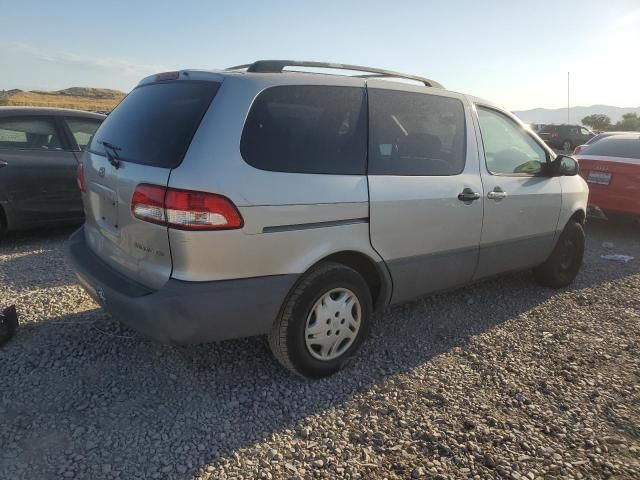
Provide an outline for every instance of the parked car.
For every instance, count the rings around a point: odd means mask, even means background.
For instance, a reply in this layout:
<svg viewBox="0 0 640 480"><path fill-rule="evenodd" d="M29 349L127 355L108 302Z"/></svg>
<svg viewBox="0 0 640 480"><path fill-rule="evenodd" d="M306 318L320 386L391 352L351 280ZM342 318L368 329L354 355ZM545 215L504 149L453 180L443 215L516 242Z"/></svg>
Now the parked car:
<svg viewBox="0 0 640 480"><path fill-rule="evenodd" d="M590 139L596 135L588 129L584 127L576 125L545 125L538 134L550 147L567 152L571 152L574 146L586 143Z"/></svg>
<svg viewBox="0 0 640 480"><path fill-rule="evenodd" d="M597 213L620 213L640 217L640 132L628 132L623 134L610 135L594 143L584 146L577 158L581 168L581 174L590 185L589 206Z"/></svg>
<svg viewBox="0 0 640 480"><path fill-rule="evenodd" d="M316 377L333 374L361 346L375 315L387 306L512 270L534 268L539 283L554 287L569 285L582 265L587 188L572 157L558 156L513 115L481 99L452 92L430 79L364 67L313 62L261 61L223 71L182 71L146 77L103 122L79 171L87 222L69 241L69 257L78 278L90 295L117 319L155 339L181 343L207 342L267 333L272 351L284 366L303 376ZM368 72L362 77L283 71L288 65ZM414 85L392 79L414 80Z"/></svg>
<svg viewBox="0 0 640 480"><path fill-rule="evenodd" d="M609 131L607 132L602 132L598 133L585 142L585 144L576 146L572 154L572 156L579 154L585 146L596 142L602 139L613 135L628 134L628 131Z"/></svg>
<svg viewBox="0 0 640 480"><path fill-rule="evenodd" d="M12 107L0 107L0 234L7 231L72 222L80 223L83 219L82 199L76 181L76 173L80 156L105 116L82 111L48 108Z"/></svg>
<svg viewBox="0 0 640 480"><path fill-rule="evenodd" d="M533 132L538 134L545 126L546 128L546 124L539 124L533 123L529 125L531 126L530 127Z"/></svg>

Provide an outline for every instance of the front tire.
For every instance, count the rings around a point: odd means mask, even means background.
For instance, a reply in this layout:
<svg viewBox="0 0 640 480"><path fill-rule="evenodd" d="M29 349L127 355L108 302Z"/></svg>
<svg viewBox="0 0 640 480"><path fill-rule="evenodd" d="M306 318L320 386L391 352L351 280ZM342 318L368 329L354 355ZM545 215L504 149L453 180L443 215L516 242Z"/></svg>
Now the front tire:
<svg viewBox="0 0 640 480"><path fill-rule="evenodd" d="M572 142L568 140L566 140L562 143L562 147L563 151L567 152L571 152L572 150Z"/></svg>
<svg viewBox="0 0 640 480"><path fill-rule="evenodd" d="M584 253L585 234L581 224L571 220L566 226L559 238L557 244L549 257L545 262L534 269L534 276L538 283L546 287L557 288L565 287L573 282L581 267L583 259Z"/></svg>
<svg viewBox="0 0 640 480"><path fill-rule="evenodd" d="M274 355L281 364L296 374L310 378L318 378L330 375L340 370L359 348L369 332L373 309L372 297L367 284L358 272L342 264L330 262L319 265L305 275L294 287L284 304L279 315L274 324L268 338L270 347Z"/></svg>

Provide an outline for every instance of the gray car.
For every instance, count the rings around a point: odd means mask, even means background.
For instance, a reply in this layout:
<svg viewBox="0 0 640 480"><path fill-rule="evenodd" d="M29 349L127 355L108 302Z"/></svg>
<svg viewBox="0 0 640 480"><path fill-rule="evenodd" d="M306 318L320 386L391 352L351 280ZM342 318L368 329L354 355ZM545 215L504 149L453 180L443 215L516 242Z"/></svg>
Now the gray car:
<svg viewBox="0 0 640 480"><path fill-rule="evenodd" d="M69 256L80 281L92 297L119 320L157 340L182 343L206 342L266 334L277 360L294 372L311 378L336 372L363 342L375 316L387 306L510 271L533 268L539 283L557 288L570 284L581 266L584 244L583 228L588 190L573 159L557 155L514 116L484 100L450 91L432 80L371 68L313 62L261 61L223 71L184 70L146 77L104 121L83 159L82 179L86 224L69 239ZM286 67L340 69L363 73L358 76L286 71Z"/></svg>
<svg viewBox="0 0 640 480"><path fill-rule="evenodd" d="M81 222L83 218L82 200L75 180L80 156L105 116L88 112L62 109L21 107L0 107L0 234L9 231L72 222Z"/></svg>

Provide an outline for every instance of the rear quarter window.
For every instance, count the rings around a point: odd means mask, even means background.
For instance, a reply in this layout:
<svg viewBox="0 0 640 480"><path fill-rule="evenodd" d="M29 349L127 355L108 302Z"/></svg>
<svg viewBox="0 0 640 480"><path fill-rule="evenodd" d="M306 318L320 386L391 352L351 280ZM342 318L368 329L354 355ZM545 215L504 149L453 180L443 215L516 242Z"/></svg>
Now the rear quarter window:
<svg viewBox="0 0 640 480"><path fill-rule="evenodd" d="M70 117L66 117L65 120L75 140L77 145L80 150L85 150L89 144L101 123L101 120L90 118Z"/></svg>
<svg viewBox="0 0 640 480"><path fill-rule="evenodd" d="M180 164L203 117L220 86L218 82L200 81L175 81L142 85L135 88L102 123L91 142L89 149L92 153L107 155L107 149L101 142L106 142L120 148L117 153L121 160L135 163L167 168L175 168Z"/></svg>
<svg viewBox="0 0 640 480"><path fill-rule="evenodd" d="M261 92L254 101L249 113L243 130L241 142L241 153L245 161L255 168L272 171L297 173L362 175L366 174L366 99L363 88L356 87L291 85L272 87Z"/></svg>

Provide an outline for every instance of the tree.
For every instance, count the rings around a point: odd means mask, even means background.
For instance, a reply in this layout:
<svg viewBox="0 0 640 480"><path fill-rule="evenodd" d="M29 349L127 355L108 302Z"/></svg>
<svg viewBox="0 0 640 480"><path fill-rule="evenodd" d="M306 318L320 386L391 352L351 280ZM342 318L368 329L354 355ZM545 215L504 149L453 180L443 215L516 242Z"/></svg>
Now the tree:
<svg viewBox="0 0 640 480"><path fill-rule="evenodd" d="M622 116L622 120L616 123L614 127L615 130L626 131L640 131L640 117L635 113L627 113Z"/></svg>
<svg viewBox="0 0 640 480"><path fill-rule="evenodd" d="M582 124L590 127L595 130L601 131L608 130L611 126L611 120L609 116L602 114L593 114L585 117L581 120Z"/></svg>

